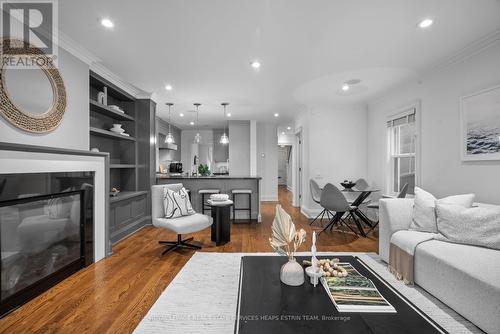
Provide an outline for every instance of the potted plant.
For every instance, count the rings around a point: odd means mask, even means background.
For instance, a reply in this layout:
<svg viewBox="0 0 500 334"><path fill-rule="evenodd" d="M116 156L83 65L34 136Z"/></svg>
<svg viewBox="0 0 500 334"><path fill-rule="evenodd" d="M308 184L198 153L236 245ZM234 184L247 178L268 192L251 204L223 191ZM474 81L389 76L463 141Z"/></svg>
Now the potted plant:
<svg viewBox="0 0 500 334"><path fill-rule="evenodd" d="M200 164L198 167L198 173L203 176L207 176L211 175L211 171L209 169L208 165Z"/></svg>

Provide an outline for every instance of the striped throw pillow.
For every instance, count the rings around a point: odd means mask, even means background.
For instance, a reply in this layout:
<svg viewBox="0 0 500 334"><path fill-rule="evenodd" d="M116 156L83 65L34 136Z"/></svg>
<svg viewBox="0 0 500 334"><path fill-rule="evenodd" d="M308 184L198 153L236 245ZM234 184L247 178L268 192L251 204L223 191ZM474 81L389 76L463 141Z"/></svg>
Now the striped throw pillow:
<svg viewBox="0 0 500 334"><path fill-rule="evenodd" d="M191 215L195 213L190 202L188 193L185 188L182 188L176 192L164 187L164 206L165 218L169 219L184 216Z"/></svg>

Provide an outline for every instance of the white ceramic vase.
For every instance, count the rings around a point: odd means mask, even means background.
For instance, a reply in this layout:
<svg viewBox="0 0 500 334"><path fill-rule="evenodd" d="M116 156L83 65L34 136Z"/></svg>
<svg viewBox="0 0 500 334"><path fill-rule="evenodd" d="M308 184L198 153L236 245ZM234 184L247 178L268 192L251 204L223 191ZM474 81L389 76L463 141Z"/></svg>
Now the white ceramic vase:
<svg viewBox="0 0 500 334"><path fill-rule="evenodd" d="M304 282L304 271L301 265L297 263L295 258L293 258L290 260L281 267L280 275L280 279L284 284L292 286L301 286Z"/></svg>

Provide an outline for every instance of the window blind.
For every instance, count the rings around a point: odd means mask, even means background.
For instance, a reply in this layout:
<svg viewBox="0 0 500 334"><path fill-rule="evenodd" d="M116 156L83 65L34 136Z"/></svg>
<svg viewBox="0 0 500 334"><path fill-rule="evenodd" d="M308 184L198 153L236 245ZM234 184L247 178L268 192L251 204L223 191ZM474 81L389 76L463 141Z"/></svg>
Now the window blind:
<svg viewBox="0 0 500 334"><path fill-rule="evenodd" d="M387 121L387 127L389 128L398 126L406 124L415 123L416 115L416 110L417 109L413 108L409 110L392 117Z"/></svg>

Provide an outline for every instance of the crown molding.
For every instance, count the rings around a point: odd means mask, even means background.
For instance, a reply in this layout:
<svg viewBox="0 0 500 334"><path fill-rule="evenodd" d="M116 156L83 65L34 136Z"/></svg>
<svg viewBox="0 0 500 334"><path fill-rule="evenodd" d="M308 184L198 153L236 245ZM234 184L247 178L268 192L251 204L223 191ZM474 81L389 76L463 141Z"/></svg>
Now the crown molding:
<svg viewBox="0 0 500 334"><path fill-rule="evenodd" d="M100 62L101 60L89 51L75 41L63 32L59 31L58 34L58 46L64 49L79 59L83 62L90 66L93 62Z"/></svg>
<svg viewBox="0 0 500 334"><path fill-rule="evenodd" d="M113 72L103 64L101 59L75 41L67 35L60 31L58 31L58 46L64 49L88 65L91 70L138 99L152 99L153 94L144 91L129 83Z"/></svg>
<svg viewBox="0 0 500 334"><path fill-rule="evenodd" d="M499 42L500 40L500 29L499 29L471 43L465 47L456 52L452 55L445 58L440 61L423 72L428 72L438 70L442 70L449 67L459 63L463 62L480 53Z"/></svg>
<svg viewBox="0 0 500 334"><path fill-rule="evenodd" d="M122 89L130 94L136 98L141 99L149 99L152 94L144 91L124 80L113 72L108 68L101 62L93 62L90 66L90 70L98 74L118 87Z"/></svg>

